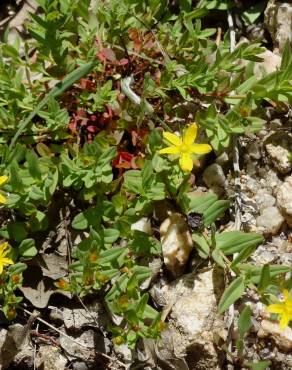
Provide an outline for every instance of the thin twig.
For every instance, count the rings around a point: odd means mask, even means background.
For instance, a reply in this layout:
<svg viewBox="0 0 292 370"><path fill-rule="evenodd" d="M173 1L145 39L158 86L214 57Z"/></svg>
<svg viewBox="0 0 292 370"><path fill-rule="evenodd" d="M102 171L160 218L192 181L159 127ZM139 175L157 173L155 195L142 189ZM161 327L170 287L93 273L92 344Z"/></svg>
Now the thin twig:
<svg viewBox="0 0 292 370"><path fill-rule="evenodd" d="M141 59L147 60L148 61L152 63L164 66L165 64L165 63L160 61L156 59L151 58L144 55L142 55L136 52L132 51L128 49L127 50L127 51L129 55L133 55ZM118 50L125 51L124 48L118 45L112 44L108 44L113 48L114 48Z"/></svg>
<svg viewBox="0 0 292 370"><path fill-rule="evenodd" d="M235 188L234 207L235 219L234 230L240 230L241 226L241 191L240 174L239 159L238 140L235 134L232 139L232 148L233 164L234 176ZM228 313L228 320L227 324L228 328L228 332L227 345L228 349L227 356L228 361L227 370L234 370L232 355L232 331L234 326L234 322L235 312L234 304L229 306ZM227 15L227 19L229 27L230 33L230 52L234 52L236 45L236 35L234 27L233 17L231 11L228 11ZM234 91L229 94L234 96ZM237 254L233 254L233 258L235 258ZM231 273L231 277L235 275L234 273ZM232 75L231 78L232 81Z"/></svg>
<svg viewBox="0 0 292 370"><path fill-rule="evenodd" d="M36 370L36 343L34 343L33 358L33 366L34 370ZM37 324L35 333L38 334L39 324Z"/></svg>
<svg viewBox="0 0 292 370"><path fill-rule="evenodd" d="M236 34L235 32L233 19L231 11L228 11L227 15L227 19L230 32L230 52L233 52L235 48L236 44Z"/></svg>
<svg viewBox="0 0 292 370"><path fill-rule="evenodd" d="M66 333L55 327L46 321L39 317L36 317L36 321L37 320L48 327L60 334L62 336L63 336L72 342L83 348L85 349L83 350L89 351L88 347L89 346L85 344L78 341L66 334ZM113 358L106 354L102 352L96 351L99 355L111 361L113 361L125 368L127 367L125 364L118 360ZM33 315L30 311L22 307L20 307L24 312L30 315Z"/></svg>
<svg viewBox="0 0 292 370"><path fill-rule="evenodd" d="M139 106L141 106L142 101L141 97L136 94L131 88L131 84L133 80L133 75L126 77L121 80L121 90L123 94L127 96L129 100L130 100L135 104ZM172 132L171 128L156 115L153 108L151 104L145 100L144 103L144 107L146 112L150 117L159 122L164 129Z"/></svg>

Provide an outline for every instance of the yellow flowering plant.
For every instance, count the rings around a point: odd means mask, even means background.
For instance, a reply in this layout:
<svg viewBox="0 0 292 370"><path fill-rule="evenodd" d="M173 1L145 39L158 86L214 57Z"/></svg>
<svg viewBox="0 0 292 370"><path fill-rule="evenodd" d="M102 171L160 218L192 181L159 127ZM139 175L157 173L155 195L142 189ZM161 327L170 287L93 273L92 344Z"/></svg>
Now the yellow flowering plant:
<svg viewBox="0 0 292 370"><path fill-rule="evenodd" d="M286 289L282 290L283 300L273 304L270 304L267 308L267 312L276 314L279 316L280 320L279 325L282 330L284 330L289 324L289 323L292 319L292 296L290 292Z"/></svg>
<svg viewBox="0 0 292 370"><path fill-rule="evenodd" d="M197 125L193 122L186 130L182 137L176 135L169 132L163 132L163 137L173 145L159 150L159 154L170 154L179 155L179 162L181 169L185 172L191 172L193 168L193 154L201 155L211 152L212 148L209 144L198 144L194 143L197 136Z"/></svg>
<svg viewBox="0 0 292 370"><path fill-rule="evenodd" d="M4 175L1 175L3 176L0 176L0 186L4 185L8 180L8 176ZM3 195L1 191L0 193L0 205L3 204L5 204L7 200L6 196Z"/></svg>
<svg viewBox="0 0 292 370"><path fill-rule="evenodd" d="M8 255L11 249L8 243L9 242L5 242L0 244L0 275L1 275L5 266L10 265L14 263L11 259L7 257L7 253Z"/></svg>

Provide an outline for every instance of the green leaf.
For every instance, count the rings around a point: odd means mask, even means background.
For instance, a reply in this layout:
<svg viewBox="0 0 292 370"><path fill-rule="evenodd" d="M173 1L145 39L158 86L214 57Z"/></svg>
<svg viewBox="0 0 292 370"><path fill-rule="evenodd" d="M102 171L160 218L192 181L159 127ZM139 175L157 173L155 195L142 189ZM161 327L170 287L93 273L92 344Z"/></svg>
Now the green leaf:
<svg viewBox="0 0 292 370"><path fill-rule="evenodd" d="M252 311L250 307L246 305L240 314L238 321L238 329L240 337L243 338L250 328L252 324L251 321L251 317Z"/></svg>
<svg viewBox="0 0 292 370"><path fill-rule="evenodd" d="M195 246L197 250L200 257L205 259L209 257L210 249L210 247L205 237L198 233L193 233L192 236L193 241L195 242Z"/></svg>
<svg viewBox="0 0 292 370"><path fill-rule="evenodd" d="M251 255L255 249L257 247L254 245L249 245L251 246L244 247L238 254L232 262L230 266L232 268L233 268L239 263L242 261L247 260Z"/></svg>
<svg viewBox="0 0 292 370"><path fill-rule="evenodd" d="M124 255L128 252L128 248L126 247L119 247L117 248L112 248L112 249L101 252L99 257L100 257L98 261L99 264L105 264L109 262L111 262L118 259L120 257Z"/></svg>
<svg viewBox="0 0 292 370"><path fill-rule="evenodd" d="M124 175L124 186L127 192L128 191L139 195L143 193L142 180L141 171L135 170L128 170Z"/></svg>
<svg viewBox="0 0 292 370"><path fill-rule="evenodd" d="M69 74L52 89L38 104L34 109L27 117L27 118L20 122L18 129L11 141L9 148L11 151L18 139L27 126L27 125L31 123L33 119L38 113L48 102L51 98L55 98L59 96L81 78L90 72L97 64L97 60L92 61L87 63L81 66Z"/></svg>
<svg viewBox="0 0 292 370"><path fill-rule="evenodd" d="M25 224L20 222L15 222L17 223L10 223L6 226L2 227L0 230L0 235L6 239L10 239L19 242L26 238L27 234L26 227L25 229Z"/></svg>
<svg viewBox="0 0 292 370"><path fill-rule="evenodd" d="M228 255L241 252L244 249L250 247L254 247L263 242L263 238L261 235L253 233L247 233L240 231L232 231L228 232L225 232L215 235L216 244L216 248L220 249L225 255Z"/></svg>
<svg viewBox="0 0 292 370"><path fill-rule="evenodd" d="M247 363L244 365L252 369L253 370L264 370L268 368L271 364L271 361L261 361L252 363Z"/></svg>
<svg viewBox="0 0 292 370"><path fill-rule="evenodd" d="M41 179L41 175L42 175L39 165L39 160L36 154L32 150L28 150L26 154L26 159L28 163L28 169L31 176L36 179L39 180Z"/></svg>
<svg viewBox="0 0 292 370"><path fill-rule="evenodd" d="M94 226L99 224L101 219L101 214L102 212L101 207L95 206L96 207L91 207L75 216L73 220L72 221L72 227L77 230L83 230L87 229L90 225Z"/></svg>
<svg viewBox="0 0 292 370"><path fill-rule="evenodd" d="M189 12L191 10L192 6L192 0L179 0L179 5L182 11Z"/></svg>
<svg viewBox="0 0 292 370"><path fill-rule="evenodd" d="M260 292L264 292L266 288L267 288L271 281L270 272L270 268L269 264L267 264L263 266L260 277L258 288Z"/></svg>
<svg viewBox="0 0 292 370"><path fill-rule="evenodd" d="M247 10L242 13L242 17L246 25L249 25L255 22L265 10L267 4L267 0L263 0L256 4L251 6Z"/></svg>
<svg viewBox="0 0 292 370"><path fill-rule="evenodd" d="M160 254L161 252L161 244L159 243L153 238L147 234L141 231L137 230L136 229L133 233L133 239L129 246L135 253L139 255Z"/></svg>
<svg viewBox="0 0 292 370"><path fill-rule="evenodd" d="M207 226L211 225L214 222L225 212L228 207L229 209L230 202L226 200L219 200L214 203L208 208L203 212L203 217L204 225Z"/></svg>
<svg viewBox="0 0 292 370"><path fill-rule="evenodd" d="M146 161L142 170L142 185L144 189L150 187L152 183L154 174L153 171L153 169L151 161Z"/></svg>
<svg viewBox="0 0 292 370"><path fill-rule="evenodd" d="M119 238L120 234L119 230L111 228L106 228L108 229L104 229L104 240L105 244L112 244Z"/></svg>
<svg viewBox="0 0 292 370"><path fill-rule="evenodd" d="M112 301L122 294L121 293L125 292L129 278L127 274L125 273L119 277L115 282L115 283L107 294L105 298L108 301Z"/></svg>
<svg viewBox="0 0 292 370"><path fill-rule="evenodd" d="M35 246L35 240L30 238L22 241L18 248L21 256L27 258L32 258L37 255L38 252Z"/></svg>
<svg viewBox="0 0 292 370"><path fill-rule="evenodd" d="M255 284L259 284L262 272L262 267L255 266L250 264L238 264L237 267L242 273L245 273L247 279L251 282ZM271 265L269 266L270 272L270 277L272 278L278 276L276 275L284 274L288 272L292 272L292 268L288 266Z"/></svg>
<svg viewBox="0 0 292 370"><path fill-rule="evenodd" d="M202 213L209 207L214 203L216 202L218 198L215 194L209 193L210 194L202 195L197 195L187 194L186 197L187 197L185 202L187 210L186 213L196 212L198 213Z"/></svg>
<svg viewBox="0 0 292 370"><path fill-rule="evenodd" d="M33 216L32 214L29 224L30 229L34 232L41 231L43 231L47 229L49 222L48 224L48 219L45 213L42 212L38 210L37 211Z"/></svg>
<svg viewBox="0 0 292 370"><path fill-rule="evenodd" d="M13 160L10 166L10 171L9 182L12 187L12 190L16 192L21 191L23 187L23 184L21 178L19 174L19 167L17 162L15 161L17 160Z"/></svg>
<svg viewBox="0 0 292 370"><path fill-rule="evenodd" d="M227 308L243 295L245 289L244 278L245 277L237 277L226 289L223 294L218 305L218 309L219 313L223 313Z"/></svg>
<svg viewBox="0 0 292 370"><path fill-rule="evenodd" d="M27 269L27 265L24 263L19 262L13 265L10 265L8 270L9 274L13 275L16 274L20 274Z"/></svg>

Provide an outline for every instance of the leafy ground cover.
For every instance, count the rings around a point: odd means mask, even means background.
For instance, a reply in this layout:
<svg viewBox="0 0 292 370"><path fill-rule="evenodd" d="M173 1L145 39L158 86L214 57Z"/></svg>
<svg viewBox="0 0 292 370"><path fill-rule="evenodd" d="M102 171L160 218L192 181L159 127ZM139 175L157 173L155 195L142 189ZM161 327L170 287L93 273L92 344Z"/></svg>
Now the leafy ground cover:
<svg viewBox="0 0 292 370"><path fill-rule="evenodd" d="M235 183L233 200L208 192L198 195L192 191L202 184L202 171L224 152L236 151L238 137L258 132L266 122L266 108L270 107L284 114L290 109L291 97L292 61L290 44L286 43L279 68L273 72L259 77L254 74L255 64L261 62L265 42L247 40L233 45L234 30L228 20L234 16L249 25L262 15L266 2L259 2L256 6L227 1L158 1L114 0L110 1L38 0L38 9L25 23L25 38L8 42L8 30L4 35L0 50L0 169L1 237L3 241L0 247L1 308L7 320L15 320L23 310L44 309L53 295L72 301L97 299L107 312L111 321L104 330L114 345L125 344L133 350L143 338L159 340L168 320L153 303L148 291L155 277L150 264L156 258L165 259L160 271L173 279L189 269L174 252L174 265L167 262L159 232L161 221L156 212L169 204L185 221L192 236L192 251L204 267L216 265L225 273L227 285L218 303L218 312L222 314L231 307L249 290L253 290L280 322L281 329L287 327L292 317L290 291L291 279L286 278L292 266L266 264L260 267L249 264L249 258L264 238L256 232L245 232L235 225L230 229L225 226L238 212L238 190ZM236 346L241 365L265 369L266 363L247 365L244 361L243 339L251 324L251 312L247 305L239 315ZM151 234L132 226L146 216L150 222ZM233 178L238 179L237 166L230 172ZM286 300L278 301L282 291Z"/></svg>

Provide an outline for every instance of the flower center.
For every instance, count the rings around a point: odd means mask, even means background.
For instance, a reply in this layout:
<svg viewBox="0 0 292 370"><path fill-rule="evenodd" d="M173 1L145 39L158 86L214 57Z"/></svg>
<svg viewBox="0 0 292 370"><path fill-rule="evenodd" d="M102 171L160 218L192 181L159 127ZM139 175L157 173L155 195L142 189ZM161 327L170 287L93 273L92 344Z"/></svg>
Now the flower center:
<svg viewBox="0 0 292 370"><path fill-rule="evenodd" d="M180 151L183 153L188 153L189 151L189 145L185 144L182 144L180 147Z"/></svg>

